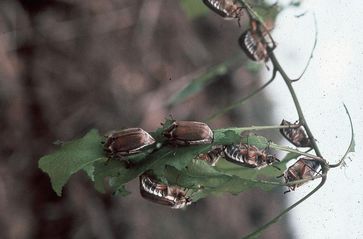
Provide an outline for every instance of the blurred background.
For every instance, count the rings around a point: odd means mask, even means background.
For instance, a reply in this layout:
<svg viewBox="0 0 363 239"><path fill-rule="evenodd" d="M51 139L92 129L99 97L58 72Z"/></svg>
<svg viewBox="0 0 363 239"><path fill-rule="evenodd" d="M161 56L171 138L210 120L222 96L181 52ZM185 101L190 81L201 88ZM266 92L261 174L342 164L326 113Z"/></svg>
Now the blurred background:
<svg viewBox="0 0 363 239"><path fill-rule="evenodd" d="M57 140L65 141L81 137L92 128L97 128L102 133L125 127L141 127L151 132L171 113L175 119L202 121L217 110L244 96L263 83L269 77L259 73L264 67L249 63L243 56L236 42L242 30L238 28L237 22L225 21L205 7L201 2L161 0L99 0L91 1L69 0L1 0L0 5L0 131L0 238L169 238L239 238L270 219L287 206L287 196L282 195L283 189L273 192L254 190L235 196L228 195L204 199L184 210L172 210L140 198L137 179L127 186L132 195L123 198L97 193L85 174L80 173L73 176L65 188L62 197L57 197L51 188L48 176L37 169L37 162L40 157L55 150L56 146L51 144ZM212 128L236 126L275 125L280 123L282 113L278 118L273 104L277 90L259 94L244 105L210 122ZM203 75L214 66L240 54L240 63L215 76L201 92L174 106L168 105L169 100L189 82ZM307 238L297 234L298 226L287 222L285 218L265 232L261 238ZM297 54L301 53L304 47L307 53L311 48L303 44L298 47ZM279 136L272 132L266 136L274 140L280 140ZM284 45L282 37L277 39L280 47ZM291 104L278 109L293 108ZM349 136L348 125L344 132ZM307 36L313 41L314 34Z"/></svg>
<svg viewBox="0 0 363 239"><path fill-rule="evenodd" d="M48 176L37 168L37 159L57 148L52 143L58 139L66 141L83 136L90 128L97 128L102 133L125 127L141 127L151 132L171 113L175 119L201 121L228 103L245 95L260 83L256 74L242 67L237 67L220 75L203 91L175 107L168 107L166 102L189 82L203 74L212 66L241 53L237 41L241 32L236 21L224 21L200 3L195 5L202 13L198 17L188 15L185 5L177 1L155 0L108 0L86 1L63 0L59 1L10 1L0 2L0 89L1 123L0 202L1 238L209 238L238 238L273 216L285 206L284 197L278 192L264 192L257 190L234 196L229 195L202 200L184 211L172 210L140 198L137 179L127 187L133 193L125 198L103 195L96 192L86 176L81 173L73 176L64 190L62 197L57 197L51 188ZM244 107L211 122L211 128L234 126L261 125L271 124L268 118L271 106L261 93L257 98ZM288 227L284 224L279 224L265 234L263 238L288 238Z"/></svg>

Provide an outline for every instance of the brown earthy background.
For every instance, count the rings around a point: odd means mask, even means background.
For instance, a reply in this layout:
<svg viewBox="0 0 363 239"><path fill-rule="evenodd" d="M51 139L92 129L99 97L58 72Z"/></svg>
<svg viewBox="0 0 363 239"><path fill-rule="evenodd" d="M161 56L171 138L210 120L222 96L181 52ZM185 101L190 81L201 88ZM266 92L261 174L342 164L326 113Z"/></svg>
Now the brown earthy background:
<svg viewBox="0 0 363 239"><path fill-rule="evenodd" d="M237 68L221 76L204 90L184 103L172 108L167 108L166 101L187 83L215 64L219 63L240 52L236 41L241 32L236 23L224 21L213 13L193 19L189 19L177 0L97 0L93 1L69 0L56 1L46 0L1 0L0 5L0 168L0 238L22 239L27 238L75 238L239 238L278 213L285 203L281 192L265 192L254 190L236 196L226 195L202 200L185 210L173 210L143 200L139 195L137 179L128 185L131 195L125 198L103 195L96 192L86 176L80 173L72 177L63 192L63 197L57 197L51 188L48 176L37 168L38 159L56 148L52 143L58 139L69 140L80 137L93 127L103 133L124 127L141 127L147 130L154 130L170 113L176 119L201 121L216 110L241 97L260 84L256 76L243 68ZM242 107L212 122L211 128L234 126L261 125L270 123L268 117L271 107L264 95L260 94ZM280 222L267 231L261 238L291 238L286 222Z"/></svg>

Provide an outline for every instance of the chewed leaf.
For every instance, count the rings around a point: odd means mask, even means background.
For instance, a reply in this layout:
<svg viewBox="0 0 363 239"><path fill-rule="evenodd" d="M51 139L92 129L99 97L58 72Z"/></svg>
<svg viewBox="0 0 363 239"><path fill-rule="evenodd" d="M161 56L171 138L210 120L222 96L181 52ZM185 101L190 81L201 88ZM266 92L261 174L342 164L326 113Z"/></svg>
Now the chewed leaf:
<svg viewBox="0 0 363 239"><path fill-rule="evenodd" d="M82 170L87 174L87 175L91 180L92 181L96 180L94 178L94 173L95 169L93 165L91 164L86 165Z"/></svg>
<svg viewBox="0 0 363 239"><path fill-rule="evenodd" d="M214 142L217 144L226 145L231 144L235 144L240 142L241 138L240 136L241 130L234 130L229 129L225 130L215 130L214 132L215 138Z"/></svg>
<svg viewBox="0 0 363 239"><path fill-rule="evenodd" d="M95 186L96 190L104 194L106 190L105 186L106 187L110 186L110 185L109 181L111 177L116 177L122 175L126 176L127 170L124 163L118 160L110 160L104 159L106 160L101 160L94 163L94 176Z"/></svg>
<svg viewBox="0 0 363 239"><path fill-rule="evenodd" d="M93 169L88 166L92 165L96 161L100 160L104 157L102 145L101 143L102 139L97 130L90 130L83 138L64 143L59 150L51 154L42 157L39 161L38 165L41 170L48 174L51 180L52 187L59 197L61 195L63 187L70 177L72 175L80 170L84 169L88 172Z"/></svg>

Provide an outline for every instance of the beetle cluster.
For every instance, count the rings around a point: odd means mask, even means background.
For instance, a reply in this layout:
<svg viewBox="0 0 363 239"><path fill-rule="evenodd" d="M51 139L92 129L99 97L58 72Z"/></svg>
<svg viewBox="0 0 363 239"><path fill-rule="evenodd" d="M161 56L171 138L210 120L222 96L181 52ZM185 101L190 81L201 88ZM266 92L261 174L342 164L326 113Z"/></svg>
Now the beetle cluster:
<svg viewBox="0 0 363 239"><path fill-rule="evenodd" d="M126 162L130 165L128 157L142 152L147 153L151 148L151 152L157 148L157 141L147 132L140 128L130 128L115 132L114 132L107 136L103 146L105 154L109 159L116 159ZM211 144L213 141L213 132L207 124L201 122L191 121L178 121L172 120L172 122L165 126L161 134L164 138L158 143L174 147L180 147ZM159 182L150 170L140 175L140 192L142 197L156 203L169 206L176 209L183 208L188 205L193 201L185 195L187 191L176 185L170 185ZM210 160L214 161L214 154L210 153Z"/></svg>
<svg viewBox="0 0 363 239"><path fill-rule="evenodd" d="M245 6L240 2L236 0L203 0L204 4L213 11L225 19L238 19L238 23L240 27L240 20L244 12L246 12L246 15L249 21L249 25L248 29L244 31L238 39L238 43L241 48L244 52L248 58L254 61L262 61L267 62L269 58L269 52L273 51L276 46L274 41L267 28L260 21L256 20L255 15Z"/></svg>
<svg viewBox="0 0 363 239"><path fill-rule="evenodd" d="M305 158L301 158L286 170L282 176L284 177L286 183L289 183L293 181L300 180L305 180L312 179L320 165L317 161L313 160L314 159L303 157ZM283 126L289 126L286 128L281 128L280 131L281 135L296 147L312 147L310 139L307 135L302 125L297 121L293 124L288 121L283 119L280 125ZM286 193L294 190L303 184L303 182L295 184L288 186L289 190L284 193Z"/></svg>
<svg viewBox="0 0 363 239"><path fill-rule="evenodd" d="M104 150L107 157L111 159L118 159L120 160L127 159L127 156L140 153L145 149L154 145L155 145L156 141L148 132L140 128L129 128L120 131L114 132L106 136L106 140L104 143ZM184 146L191 145L210 144L213 142L213 132L207 124L201 122L189 121L177 121L173 120L171 124L163 132L163 136L166 138L164 143L176 146Z"/></svg>
<svg viewBox="0 0 363 239"><path fill-rule="evenodd" d="M246 167L260 169L272 164L281 161L273 155L268 153L266 149L262 150L258 149L256 146L243 143L238 144L220 145L206 153L198 155L197 159L204 160L210 165L215 166L219 159L223 158L232 163Z"/></svg>
<svg viewBox="0 0 363 239"><path fill-rule="evenodd" d="M281 161L266 149L260 149L254 145L246 143L214 145L214 133L208 125L202 122L190 121L177 121L173 120L168 124L164 124L161 132L156 136L147 132L140 128L131 128L112 133L106 139L104 146L105 153L109 159L115 159L127 162L129 166L133 168L133 163L129 161L129 157L139 153L152 154L164 146L171 147L184 147L206 145L211 145L208 150L193 156L195 160L203 161L212 167L216 166L217 162L222 158L231 163L244 167L258 170L270 165L281 170L273 164ZM248 27L241 35L238 40L239 45L249 59L256 61L267 62L276 45L267 28L256 16L252 10L241 2L236 0L203 0L204 4L213 11L225 19L237 19L239 24L241 17L245 14L248 19ZM186 195L188 190L179 186L177 182L171 183L166 180L160 180L162 175L156 174L150 169L145 172L141 172L140 179L140 192L142 197L156 203L174 208L183 208L192 203L191 197ZM313 177L320 164L308 158L301 158L281 175L287 183L298 180L308 179ZM283 119L281 126L287 126L280 129L280 133L290 142L297 147L311 147L311 142L301 125L297 122L293 124ZM299 187L302 183L289 185L289 191Z"/></svg>
<svg viewBox="0 0 363 239"><path fill-rule="evenodd" d="M225 147L224 151L225 157L228 161L248 167L260 169L275 162L279 162L281 161L271 154L267 154L266 150L261 150L256 147L256 146L245 144L241 144L237 145L229 145Z"/></svg>
<svg viewBox="0 0 363 239"><path fill-rule="evenodd" d="M208 125L202 122L190 121L180 121L172 120L166 122L159 134L149 133L140 128L131 128L111 133L107 136L103 146L105 154L110 160L118 160L129 163L127 165L131 168L135 166L129 159L133 156L143 153L147 155L151 155L164 146L174 148L206 145L209 149L208 151L194 155L194 160L198 160L203 161L212 167L216 166L217 162L222 158L234 164L248 168L253 168L260 169L279 161L276 157L268 153L266 149L262 150L253 145L242 143L238 144L212 145L214 140L214 133ZM141 172L140 179L140 192L143 198L162 205L166 205L172 208L183 208L192 203L191 197L187 195L188 190L177 185L173 184L164 183L158 178L162 175L156 175L150 169L145 172Z"/></svg>
<svg viewBox="0 0 363 239"><path fill-rule="evenodd" d="M214 144L214 133L208 125L202 122L190 121L180 121L172 120L166 122L157 136L140 128L130 128L115 132L107 136L103 146L105 154L110 160L114 159L126 162L128 166L133 167L133 163L129 162L129 158L140 153L151 154L164 146L170 147L174 148L205 145L211 145L209 150L203 153L196 154L193 159L203 161L212 167L216 166L219 160L222 158L229 162L246 168L261 169L270 165L280 170L275 164L281 161L276 156L268 152L268 147L264 149L260 149L254 145L246 143L218 145ZM162 205L166 205L172 208L184 208L192 203L191 197L187 195L188 190L177 185L164 183L150 170L140 174L140 192L143 198ZM286 184L296 180L302 180L312 178L320 164L308 158L303 158L298 160L295 164L289 167L280 177L284 177ZM280 129L281 134L294 145L298 147L310 147L310 141L301 125L297 123L292 124L285 120L280 124L287 127ZM294 190L303 183L297 183L299 184L289 185L289 191Z"/></svg>

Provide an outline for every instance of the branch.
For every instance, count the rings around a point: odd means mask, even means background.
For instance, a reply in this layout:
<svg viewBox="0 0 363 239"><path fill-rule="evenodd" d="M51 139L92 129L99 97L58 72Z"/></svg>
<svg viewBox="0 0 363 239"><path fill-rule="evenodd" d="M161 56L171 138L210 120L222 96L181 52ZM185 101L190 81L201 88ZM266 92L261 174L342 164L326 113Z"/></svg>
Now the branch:
<svg viewBox="0 0 363 239"><path fill-rule="evenodd" d="M299 117L299 121L304 127L306 131L306 132L310 139L312 143L314 150L318 157L323 158L321 154L315 139L307 123L302 110L296 94L294 88L293 88L291 80L281 66L273 52L269 52L269 55L273 65L276 70L280 73L288 88L292 97Z"/></svg>
<svg viewBox="0 0 363 239"><path fill-rule="evenodd" d="M314 20L315 37L314 42L313 48L312 48L310 56L305 67L303 71L298 78L290 80L292 81L290 82L295 82L301 79L305 73L308 68L313 57L314 52L317 44L318 34L317 23L315 14L313 14Z"/></svg>
<svg viewBox="0 0 363 239"><path fill-rule="evenodd" d="M265 224L263 225L253 232L243 237L243 239L256 238L259 234L270 226L275 223L286 214L301 203L311 196L316 192L325 184L327 177L327 173L329 169L328 165L325 161L321 160L320 161L322 169L322 179L319 185L315 188L309 193L295 203L290 206L284 210L278 215Z"/></svg>

